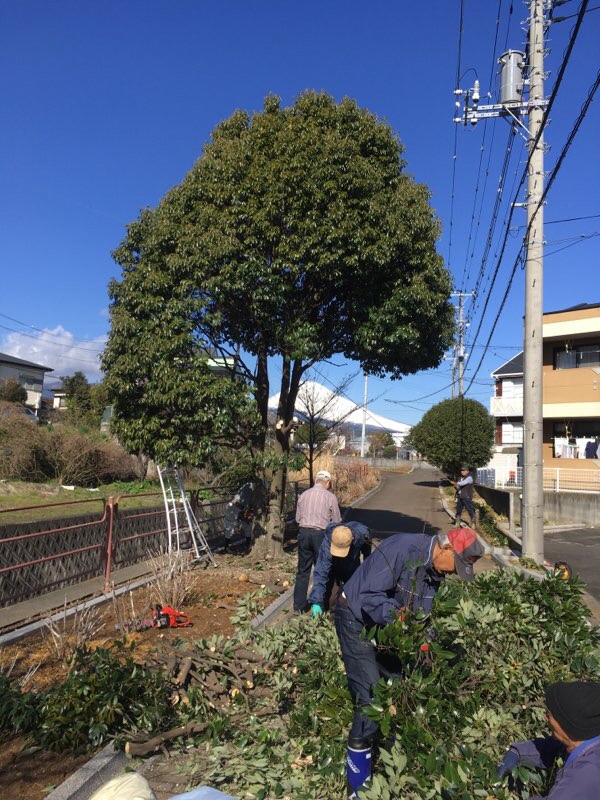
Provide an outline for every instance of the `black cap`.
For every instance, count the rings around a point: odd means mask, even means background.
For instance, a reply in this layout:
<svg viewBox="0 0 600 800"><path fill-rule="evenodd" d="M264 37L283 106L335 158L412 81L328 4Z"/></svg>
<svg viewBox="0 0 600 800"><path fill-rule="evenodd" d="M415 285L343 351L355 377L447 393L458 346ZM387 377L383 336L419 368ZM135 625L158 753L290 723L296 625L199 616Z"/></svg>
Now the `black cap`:
<svg viewBox="0 0 600 800"><path fill-rule="evenodd" d="M548 710L564 731L574 741L583 741L600 735L600 682L572 681L574 682L559 682L549 685L546 690L546 703Z"/></svg>

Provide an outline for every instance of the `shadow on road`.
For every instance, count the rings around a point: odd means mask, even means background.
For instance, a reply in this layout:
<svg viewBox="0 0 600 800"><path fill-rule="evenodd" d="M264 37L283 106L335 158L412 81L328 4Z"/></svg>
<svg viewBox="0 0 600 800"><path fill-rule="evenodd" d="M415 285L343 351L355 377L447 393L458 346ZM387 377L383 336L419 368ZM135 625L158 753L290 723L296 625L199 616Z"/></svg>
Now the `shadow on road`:
<svg viewBox="0 0 600 800"><path fill-rule="evenodd" d="M360 522L368 527L376 538L385 538L396 533L425 533L433 535L441 530L421 518L383 509L368 509L359 508L351 510L348 519Z"/></svg>

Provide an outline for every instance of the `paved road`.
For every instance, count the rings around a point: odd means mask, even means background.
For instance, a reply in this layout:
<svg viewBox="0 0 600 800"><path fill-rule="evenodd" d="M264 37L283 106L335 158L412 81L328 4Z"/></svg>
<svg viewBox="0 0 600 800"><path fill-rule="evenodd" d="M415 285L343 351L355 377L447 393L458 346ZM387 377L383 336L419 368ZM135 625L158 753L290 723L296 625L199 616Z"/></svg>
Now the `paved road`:
<svg viewBox="0 0 600 800"><path fill-rule="evenodd" d="M573 573L578 575L587 585L587 590L595 599L600 600L600 528L589 528L564 531L546 532L544 539L544 549L545 557L549 562L565 561L571 566Z"/></svg>
<svg viewBox="0 0 600 800"><path fill-rule="evenodd" d="M348 519L361 522L371 529L375 536L383 538L395 532L416 533L425 532L431 534L448 530L450 526L450 519L443 509L438 490L440 474L437 470L427 465L422 465L409 474L393 473L382 473L382 481L378 489L365 500L349 512Z"/></svg>
<svg viewBox="0 0 600 800"><path fill-rule="evenodd" d="M425 532L430 534L451 529L452 520L443 510L438 487L441 474L429 465L422 465L409 474L383 473L381 486L363 502L349 512L348 519L357 520L368 526L376 536L383 538L395 532ZM545 537L545 556L548 562L566 561L575 573L586 583L587 591L598 603L597 615L600 620L600 528L562 531L547 531ZM480 560L476 566L476 571L494 567L490 558Z"/></svg>

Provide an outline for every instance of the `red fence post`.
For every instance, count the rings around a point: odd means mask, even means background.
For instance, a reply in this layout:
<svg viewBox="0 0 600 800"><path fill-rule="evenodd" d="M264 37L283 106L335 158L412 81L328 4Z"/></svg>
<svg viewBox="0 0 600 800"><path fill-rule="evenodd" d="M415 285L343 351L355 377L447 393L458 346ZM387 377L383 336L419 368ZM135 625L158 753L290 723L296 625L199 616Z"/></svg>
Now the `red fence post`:
<svg viewBox="0 0 600 800"><path fill-rule="evenodd" d="M106 566L104 584L104 594L109 594L111 590L110 587L110 582L112 566L113 535L115 511L115 505L113 497L109 497L107 502L108 516L108 524L106 562Z"/></svg>

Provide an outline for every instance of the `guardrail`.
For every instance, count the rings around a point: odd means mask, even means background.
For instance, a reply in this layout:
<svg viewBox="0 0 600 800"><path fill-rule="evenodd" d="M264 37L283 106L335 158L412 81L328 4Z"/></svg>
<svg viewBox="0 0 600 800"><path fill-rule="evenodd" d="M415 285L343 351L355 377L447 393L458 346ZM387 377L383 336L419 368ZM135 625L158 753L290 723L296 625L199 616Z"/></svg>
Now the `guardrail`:
<svg viewBox="0 0 600 800"><path fill-rule="evenodd" d="M105 593L110 590L114 570L147 559L149 553L158 552L167 546L167 533L162 493L143 494L52 503L0 510L0 607L93 577L103 576ZM212 546L223 531L225 499L200 501L194 491L191 496L193 510ZM12 513L37 509L54 509L60 506L82 509L81 513L58 519L27 522L2 522ZM138 503L141 496L157 503L134 508L130 505L134 498ZM98 511L86 512L100 504Z"/></svg>
<svg viewBox="0 0 600 800"><path fill-rule="evenodd" d="M543 468L543 490L558 492L564 491L591 492L600 492L600 470L552 468ZM508 489L523 489L523 467L518 467L503 475L498 475L494 469L478 469L476 482L493 488Z"/></svg>

